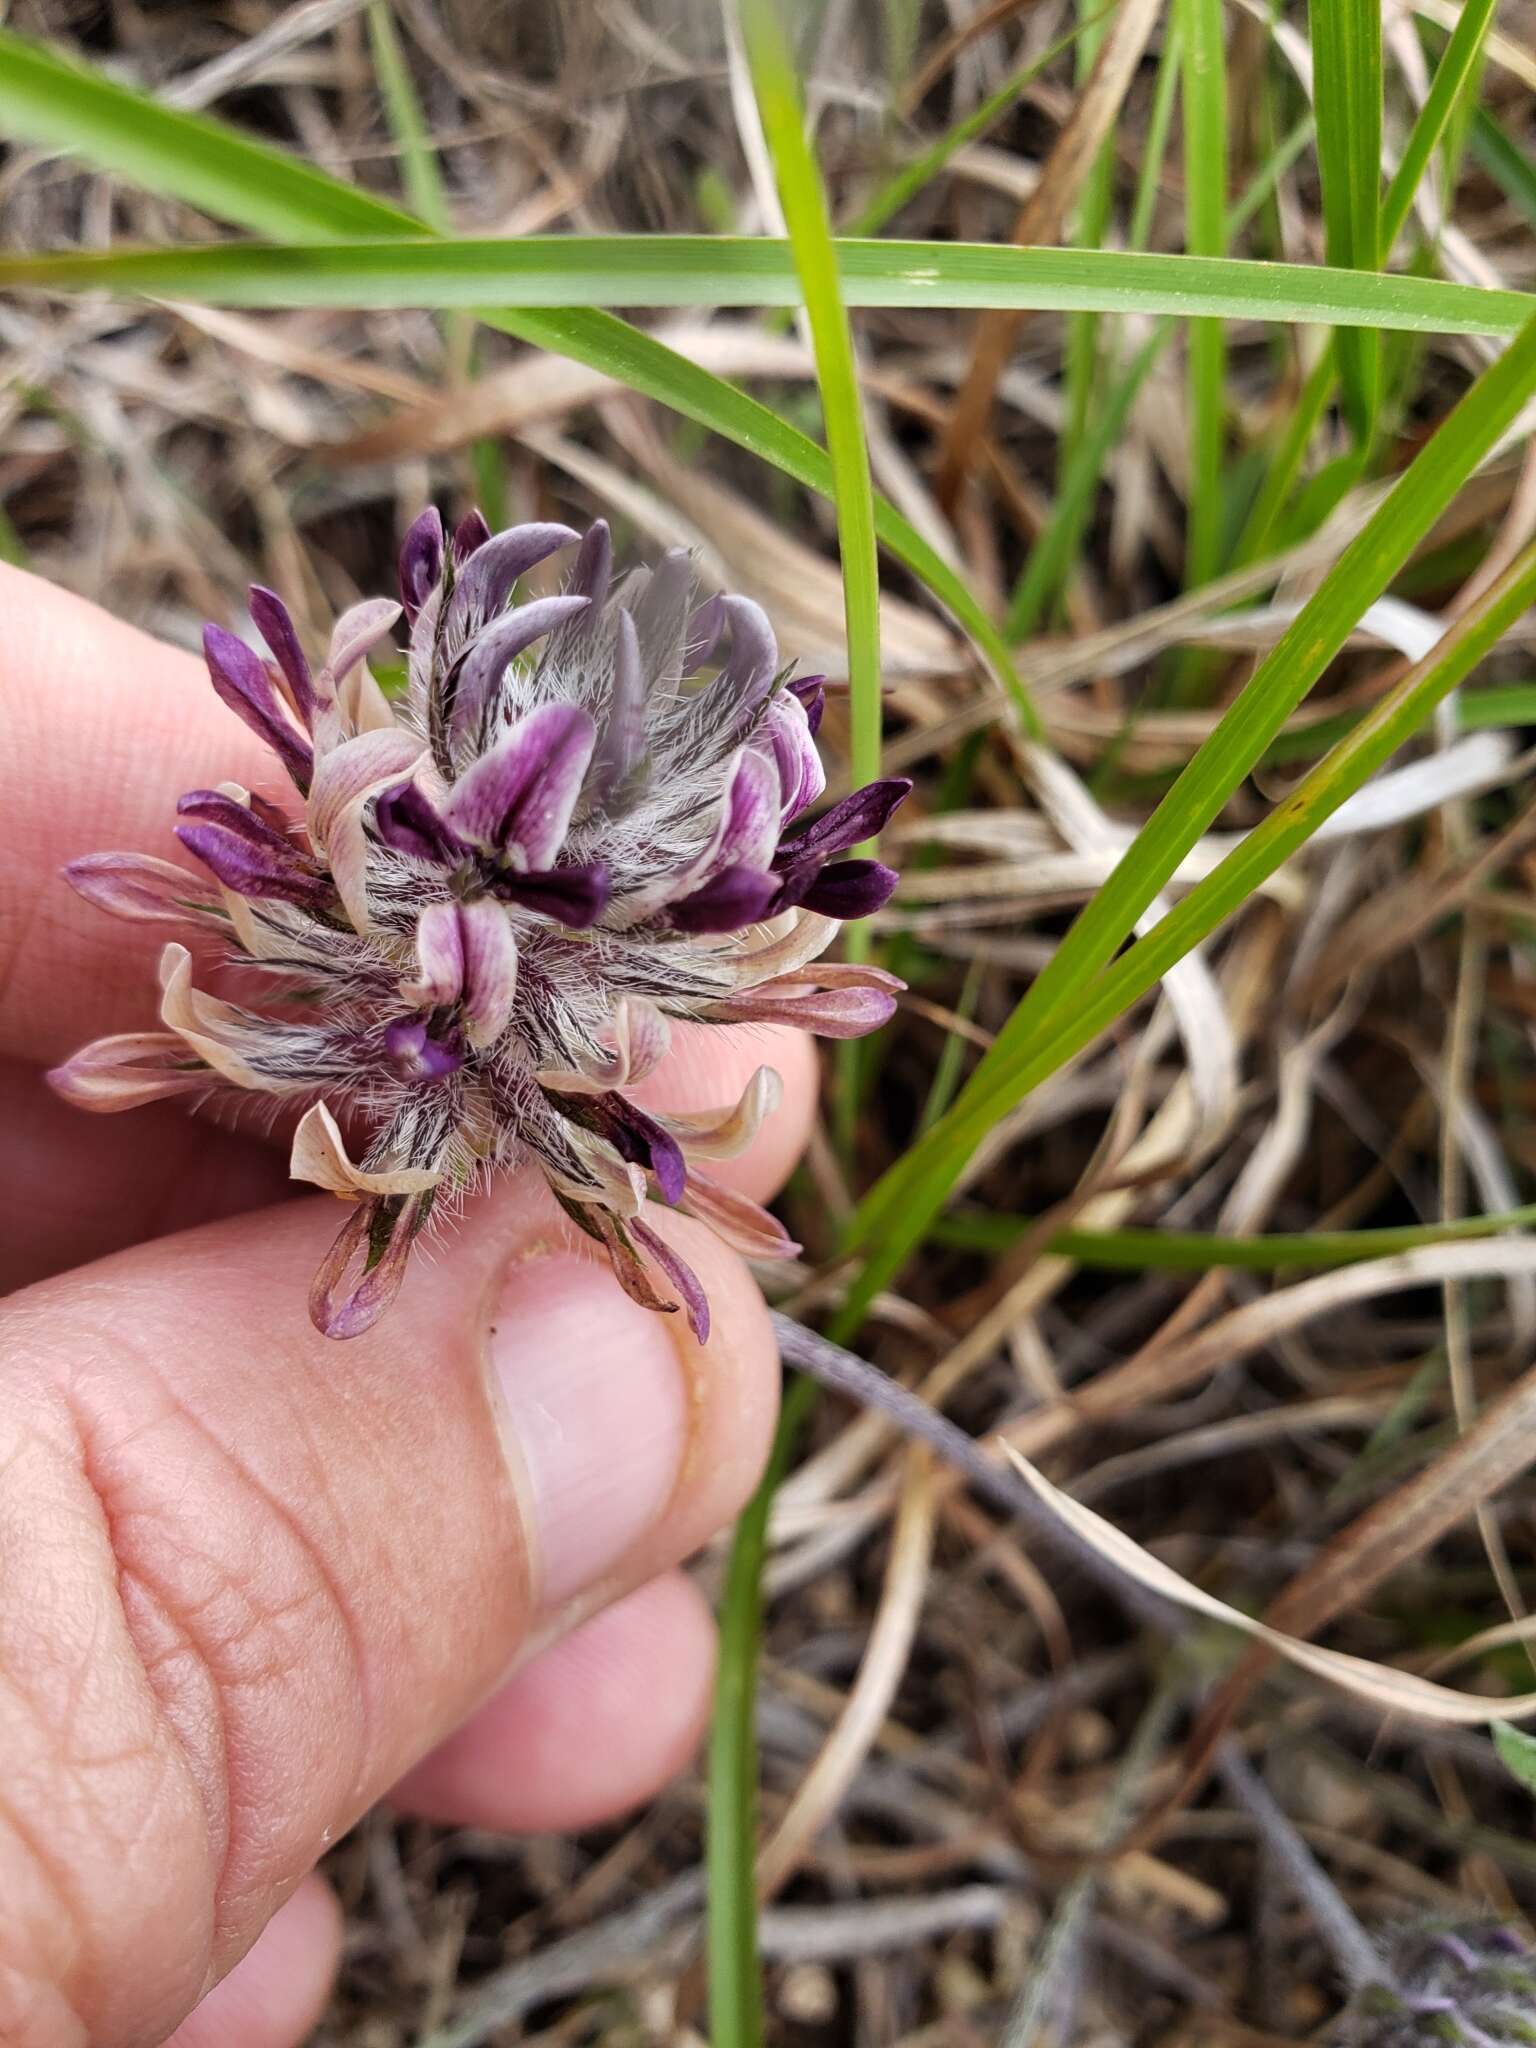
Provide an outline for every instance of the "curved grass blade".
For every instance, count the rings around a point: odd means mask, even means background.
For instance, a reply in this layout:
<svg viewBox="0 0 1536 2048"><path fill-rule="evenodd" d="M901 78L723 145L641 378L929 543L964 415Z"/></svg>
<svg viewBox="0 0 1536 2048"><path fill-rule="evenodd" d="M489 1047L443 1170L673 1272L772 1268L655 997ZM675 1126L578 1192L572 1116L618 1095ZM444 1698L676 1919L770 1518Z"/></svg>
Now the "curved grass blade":
<svg viewBox="0 0 1536 2048"><path fill-rule="evenodd" d="M775 237L617 235L447 239L337 238L316 243L244 243L0 258L0 287L67 292L102 290L248 308L351 307L366 309L500 309L649 306L798 306L804 300L791 246ZM895 240L835 242L843 301L849 307L1127 313L1497 336L1516 334L1536 307L1532 294L1412 277L1220 257Z"/></svg>
<svg viewBox="0 0 1536 2048"><path fill-rule="evenodd" d="M849 1243L872 1249L844 1318L857 1316L919 1241L981 1135L1026 1093L1087 1044L1231 911L1400 745L1439 699L1465 675L1529 600L1534 560L1529 552L1255 832L1111 968L1108 964L1154 898L1339 649L1365 604L1378 595L1536 387L1536 321L1471 390L1341 559L1178 781L1008 1021L948 1115L876 1185L855 1216Z"/></svg>

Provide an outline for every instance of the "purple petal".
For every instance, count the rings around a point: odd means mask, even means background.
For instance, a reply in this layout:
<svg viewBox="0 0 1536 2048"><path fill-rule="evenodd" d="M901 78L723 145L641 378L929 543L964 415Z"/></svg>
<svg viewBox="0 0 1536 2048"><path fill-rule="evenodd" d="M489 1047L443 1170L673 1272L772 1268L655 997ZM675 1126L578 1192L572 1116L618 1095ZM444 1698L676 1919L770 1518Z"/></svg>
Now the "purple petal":
<svg viewBox="0 0 1536 2048"><path fill-rule="evenodd" d="M808 677L793 679L787 685L789 692L799 699L805 709L809 728L813 739L819 731L826 703L826 681L824 675L814 675Z"/></svg>
<svg viewBox="0 0 1536 2048"><path fill-rule="evenodd" d="M702 1286L692 1269L656 1232L638 1219L632 1219L627 1226L630 1233L665 1274L681 1297L692 1334L700 1345L707 1343L710 1332L710 1307Z"/></svg>
<svg viewBox="0 0 1536 2048"><path fill-rule="evenodd" d="M375 804L375 828L382 842L396 852L445 868L455 867L470 850L444 822L432 804L413 781L406 780L381 793Z"/></svg>
<svg viewBox="0 0 1536 2048"><path fill-rule="evenodd" d="M451 631L472 622L489 619L502 609L516 582L532 567L579 538L573 529L557 523L532 523L511 528L487 539L461 564L446 613L446 627Z"/></svg>
<svg viewBox="0 0 1536 2048"><path fill-rule="evenodd" d="M216 695L275 751L300 790L307 790L313 767L313 749L285 717L273 683L260 657L234 635L211 623L204 628L203 642L205 658Z"/></svg>
<svg viewBox="0 0 1536 2048"><path fill-rule="evenodd" d="M694 674L710 658L725 630L726 614L723 598L718 593L709 597L693 611L685 631L682 673L685 677Z"/></svg>
<svg viewBox="0 0 1536 2048"><path fill-rule="evenodd" d="M654 1174L660 1192L669 1204L675 1205L687 1190L688 1170L680 1144L661 1124L616 1092L594 1098L591 1107L599 1120L603 1135L609 1139L624 1160L646 1167Z"/></svg>
<svg viewBox="0 0 1536 2048"><path fill-rule="evenodd" d="M328 882L306 869L292 848L284 859L269 849L214 824L177 825L176 837L222 882L240 896L251 899L284 901L314 910L335 902L334 891Z"/></svg>
<svg viewBox="0 0 1536 2048"><path fill-rule="evenodd" d="M595 608L600 608L607 597L612 567L612 543L608 521L600 519L594 522L582 539L568 585L568 594L587 596Z"/></svg>
<svg viewBox="0 0 1536 2048"><path fill-rule="evenodd" d="M609 871L603 863L524 873L503 871L490 878L489 887L498 899L551 918L573 929L588 929L599 920L608 903L611 890Z"/></svg>
<svg viewBox="0 0 1536 2048"><path fill-rule="evenodd" d="M63 876L84 900L128 922L163 922L197 917L213 908L206 884L188 871L153 857L128 853L108 852L80 857L63 867Z"/></svg>
<svg viewBox="0 0 1536 2048"><path fill-rule="evenodd" d="M296 711L308 728L312 723L315 700L309 665L287 607L277 595L263 586L251 586L249 593L249 604L252 618L287 681Z"/></svg>
<svg viewBox="0 0 1536 2048"><path fill-rule="evenodd" d="M456 563L462 564L491 539L491 530L482 512L477 508L473 508L460 521L454 532L452 546Z"/></svg>
<svg viewBox="0 0 1536 2048"><path fill-rule="evenodd" d="M402 544L399 557L399 581L402 600L408 620L413 623L419 610L438 583L441 576L444 556L444 531L441 516L436 507L428 507L410 527Z"/></svg>
<svg viewBox="0 0 1536 2048"><path fill-rule="evenodd" d="M256 847L264 848L276 856L294 858L297 851L291 838L249 807L223 792L214 790L194 790L181 795L176 806L178 816L217 826Z"/></svg>
<svg viewBox="0 0 1536 2048"><path fill-rule="evenodd" d="M695 892L669 905L665 916L675 929L696 934L720 933L740 930L763 919L782 890L778 877L743 865L726 868Z"/></svg>
<svg viewBox="0 0 1536 2048"><path fill-rule="evenodd" d="M797 900L805 908L821 915L849 921L867 916L883 907L893 893L899 878L895 870L875 860L856 859L832 863L820 869L811 884Z"/></svg>
<svg viewBox="0 0 1536 2048"><path fill-rule="evenodd" d="M721 599L731 633L731 653L716 683L738 698L742 712L754 710L771 688L778 666L777 642L764 610L753 601L737 595L727 595Z"/></svg>
<svg viewBox="0 0 1536 2048"><path fill-rule="evenodd" d="M462 1044L453 1039L432 1037L425 1020L413 1017L396 1020L384 1029L383 1040L386 1057L401 1079L431 1086L449 1077L464 1066L465 1054Z"/></svg>
<svg viewBox="0 0 1536 2048"><path fill-rule="evenodd" d="M908 778L887 778L867 785L838 802L813 823L782 839L772 865L781 870L811 859L823 859L876 836L913 786Z"/></svg>
<svg viewBox="0 0 1536 2048"><path fill-rule="evenodd" d="M635 621L627 609L616 609L612 675L609 702L592 761L591 799L599 804L621 784L645 752L646 685Z"/></svg>
<svg viewBox="0 0 1536 2048"><path fill-rule="evenodd" d="M455 670L449 674L445 691L450 740L475 732L512 659L545 634L589 607L587 599L577 596L560 596L536 600L505 613L475 636Z"/></svg>
<svg viewBox="0 0 1536 2048"><path fill-rule="evenodd" d="M527 870L548 868L561 848L595 744L596 728L590 715L575 704L550 703L527 714L488 753L480 757L456 783L445 806L444 818L451 830L490 851L515 854Z"/></svg>

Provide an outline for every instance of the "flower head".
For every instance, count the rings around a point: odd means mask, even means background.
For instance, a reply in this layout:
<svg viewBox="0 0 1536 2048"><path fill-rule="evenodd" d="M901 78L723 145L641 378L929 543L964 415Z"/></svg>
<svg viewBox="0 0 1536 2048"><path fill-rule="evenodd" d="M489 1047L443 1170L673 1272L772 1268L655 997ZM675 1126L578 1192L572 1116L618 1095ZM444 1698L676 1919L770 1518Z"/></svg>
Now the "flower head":
<svg viewBox="0 0 1536 2048"><path fill-rule="evenodd" d="M422 1226L497 1167L532 1159L574 1222L605 1245L624 1287L649 1307L684 1308L702 1340L709 1313L695 1277L644 1218L652 1198L685 1209L758 1258L794 1253L775 1219L712 1179L705 1164L742 1150L778 1100L777 1076L761 1068L738 1102L707 1115L665 1116L641 1110L627 1094L665 1055L671 1017L714 1022L786 1021L835 1038L861 1035L886 1020L900 983L873 967L815 964L843 922L883 905L896 877L850 850L877 832L910 785L877 781L801 823L826 786L815 741L824 701L821 679L787 679L766 616L743 596L698 597L682 551L615 580L608 529L530 523L493 536L475 513L450 538L434 510L410 528L400 556L401 600L360 603L337 622L324 664L312 669L286 607L270 590L253 589L250 612L271 658L211 625L203 647L219 698L270 746L297 792L294 813L230 784L182 797L175 831L208 878L135 853L87 855L65 871L80 894L127 919L200 924L272 999L259 1011L200 992L184 945L164 947L160 1032L139 1032L87 1045L51 1077L68 1099L100 1111L227 1086L302 1103L291 1170L353 1205L310 1296L316 1326L338 1338L365 1331L390 1303ZM408 686L397 704L385 699L364 658L403 619L409 638ZM516 599L526 572L571 546L577 552L561 595Z"/></svg>
<svg viewBox="0 0 1536 2048"><path fill-rule="evenodd" d="M1387 1984L1372 1984L1359 1991L1329 2037L1335 2048L1490 2048L1536 2041L1536 1958L1518 1933L1493 1920L1440 1920L1406 1924L1389 1931L1381 1944Z"/></svg>

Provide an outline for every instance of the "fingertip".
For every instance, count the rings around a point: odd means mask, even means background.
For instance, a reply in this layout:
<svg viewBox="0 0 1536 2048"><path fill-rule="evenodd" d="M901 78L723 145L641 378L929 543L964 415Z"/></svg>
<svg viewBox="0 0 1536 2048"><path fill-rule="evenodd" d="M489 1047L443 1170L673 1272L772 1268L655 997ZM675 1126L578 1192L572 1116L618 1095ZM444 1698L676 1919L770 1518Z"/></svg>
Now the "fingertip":
<svg viewBox="0 0 1536 2048"><path fill-rule="evenodd" d="M165 2048L299 2048L323 2015L339 1960L342 1937L342 1918L336 1898L325 1881L313 1874L305 1878L268 1924L251 1949L219 1983L171 2037Z"/></svg>
<svg viewBox="0 0 1536 2048"><path fill-rule="evenodd" d="M553 1646L509 1680L480 1711L404 1780L391 1797L401 1809L436 1821L513 1832L568 1831L608 1822L657 1795L695 1753L709 1713L715 1662L715 1630L707 1604L690 1579L671 1572L638 1589Z"/></svg>

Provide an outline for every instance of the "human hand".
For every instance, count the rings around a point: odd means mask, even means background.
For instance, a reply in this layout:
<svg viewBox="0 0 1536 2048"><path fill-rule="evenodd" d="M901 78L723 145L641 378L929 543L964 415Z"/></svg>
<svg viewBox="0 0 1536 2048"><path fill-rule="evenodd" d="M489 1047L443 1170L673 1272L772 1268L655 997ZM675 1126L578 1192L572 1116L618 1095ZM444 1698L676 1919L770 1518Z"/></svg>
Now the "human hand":
<svg viewBox="0 0 1536 2048"><path fill-rule="evenodd" d="M159 1104L111 1121L83 1117L47 1094L41 1071L94 1033L141 1028L150 1011L156 938L102 918L57 879L65 859L123 845L175 855L168 824L179 791L234 775L261 792L273 787L271 759L210 695L200 665L20 572L0 567L0 732L8 797L0 812L0 1121L8 1170L0 1197L0 1289L0 1395L0 2039L10 2048L292 2048L316 2021L337 1952L337 1909L311 1868L326 1846L380 1796L435 1819L517 1830L580 1828L645 1799L691 1752L707 1709L714 1649L708 1612L675 1566L734 1515L760 1470L777 1394L776 1358L756 1286L711 1231L668 1212L656 1224L696 1268L716 1311L709 1345L635 1304L562 1219L537 1176L502 1181L437 1256L418 1260L390 1317L345 1345L317 1336L304 1309L310 1276L336 1225L334 1201L290 1196L283 1148ZM731 1100L764 1060L782 1073L786 1101L751 1153L718 1173L758 1199L778 1187L803 1141L815 1087L810 1042L776 1027L692 1032L637 1097L654 1107L701 1108Z"/></svg>

